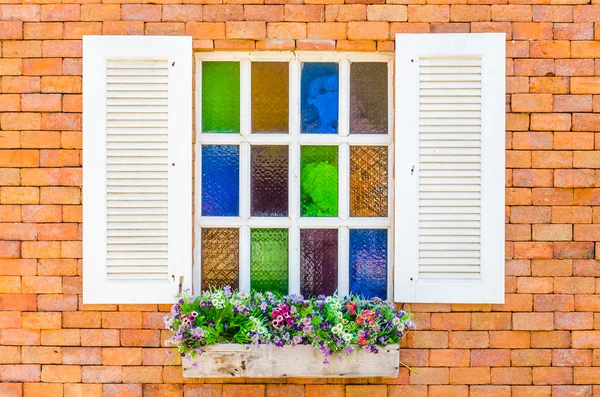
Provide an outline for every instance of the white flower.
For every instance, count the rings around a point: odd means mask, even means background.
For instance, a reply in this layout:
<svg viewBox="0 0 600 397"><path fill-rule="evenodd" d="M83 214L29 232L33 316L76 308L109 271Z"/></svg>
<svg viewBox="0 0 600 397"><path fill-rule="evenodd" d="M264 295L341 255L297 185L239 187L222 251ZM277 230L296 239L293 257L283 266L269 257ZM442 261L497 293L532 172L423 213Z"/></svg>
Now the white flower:
<svg viewBox="0 0 600 397"><path fill-rule="evenodd" d="M344 333L343 336L342 336L345 342L351 342L352 338L352 335L349 333Z"/></svg>
<svg viewBox="0 0 600 397"><path fill-rule="evenodd" d="M340 323L338 324L332 328L332 332L335 334L338 334L342 332L343 330L343 325Z"/></svg>

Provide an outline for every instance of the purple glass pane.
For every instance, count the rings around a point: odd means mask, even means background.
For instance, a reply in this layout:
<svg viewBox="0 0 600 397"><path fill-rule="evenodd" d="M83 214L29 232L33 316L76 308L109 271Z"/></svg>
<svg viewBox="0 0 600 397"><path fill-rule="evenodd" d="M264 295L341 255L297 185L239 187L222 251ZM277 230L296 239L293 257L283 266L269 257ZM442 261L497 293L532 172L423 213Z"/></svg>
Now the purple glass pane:
<svg viewBox="0 0 600 397"><path fill-rule="evenodd" d="M350 89L350 134L384 134L388 132L388 65L385 63L360 62L351 64Z"/></svg>
<svg viewBox="0 0 600 397"><path fill-rule="evenodd" d="M282 217L288 215L288 146L279 145L277 146L252 146L251 157L251 216L277 216Z"/></svg>
<svg viewBox="0 0 600 397"><path fill-rule="evenodd" d="M337 229L302 229L300 232L300 262L301 292L305 297L314 296L321 294L328 295L332 295L337 288L338 272L338 233Z"/></svg>

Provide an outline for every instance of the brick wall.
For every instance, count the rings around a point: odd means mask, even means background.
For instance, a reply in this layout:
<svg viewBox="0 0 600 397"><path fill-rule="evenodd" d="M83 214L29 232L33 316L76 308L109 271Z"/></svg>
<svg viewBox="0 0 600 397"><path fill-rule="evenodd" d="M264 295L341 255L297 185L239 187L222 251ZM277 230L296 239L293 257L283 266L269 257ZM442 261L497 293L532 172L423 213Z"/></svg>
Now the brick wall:
<svg viewBox="0 0 600 397"><path fill-rule="evenodd" d="M600 88L600 36L600 5L583 5L590 0L410 0L347 0L305 0L283 5L284 0L231 0L224 4L191 4L196 1L165 0L160 4L119 4L119 0L91 1L85 4L52 4L52 0L10 4L14 0L0 0L0 359L0 396L68 397L162 396L375 397L424 396L489 397L600 396L600 132ZM81 35L86 34L156 34L193 35L195 50L327 50L392 51L395 32L479 32L498 31L507 32L507 58L506 282L506 305L410 305L420 330L409 335L402 351L402 361L417 371L402 368L398 379L270 379L227 381L183 380L178 361L167 357L160 343L169 335L160 329L167 306L81 305Z"/></svg>

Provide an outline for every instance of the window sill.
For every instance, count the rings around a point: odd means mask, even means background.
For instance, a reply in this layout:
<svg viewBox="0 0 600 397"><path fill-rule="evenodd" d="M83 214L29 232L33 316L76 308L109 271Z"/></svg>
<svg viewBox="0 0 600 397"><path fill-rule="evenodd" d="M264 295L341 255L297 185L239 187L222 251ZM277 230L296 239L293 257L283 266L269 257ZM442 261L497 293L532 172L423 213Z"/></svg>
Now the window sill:
<svg viewBox="0 0 600 397"><path fill-rule="evenodd" d="M398 376L399 366L399 344L394 344L379 348L379 353L375 354L360 350L356 350L348 356L343 356L339 362L336 357L329 357L330 364L324 364L323 354L318 350L314 350L310 345L276 347L271 345L255 347L248 350L245 345L231 344L219 344L205 347L205 351L198 359L198 366L195 367L185 359L183 365L183 378L276 377L387 377L394 378Z"/></svg>

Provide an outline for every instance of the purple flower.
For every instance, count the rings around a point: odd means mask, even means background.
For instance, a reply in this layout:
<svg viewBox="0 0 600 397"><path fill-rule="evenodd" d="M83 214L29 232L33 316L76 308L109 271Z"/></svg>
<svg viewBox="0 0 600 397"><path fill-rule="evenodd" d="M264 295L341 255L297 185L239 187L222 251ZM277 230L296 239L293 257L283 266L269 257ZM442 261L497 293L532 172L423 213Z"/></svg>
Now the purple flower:
<svg viewBox="0 0 600 397"><path fill-rule="evenodd" d="M224 287L223 290L225 294L228 298L232 296L232 294L231 287L227 285L227 286Z"/></svg>

